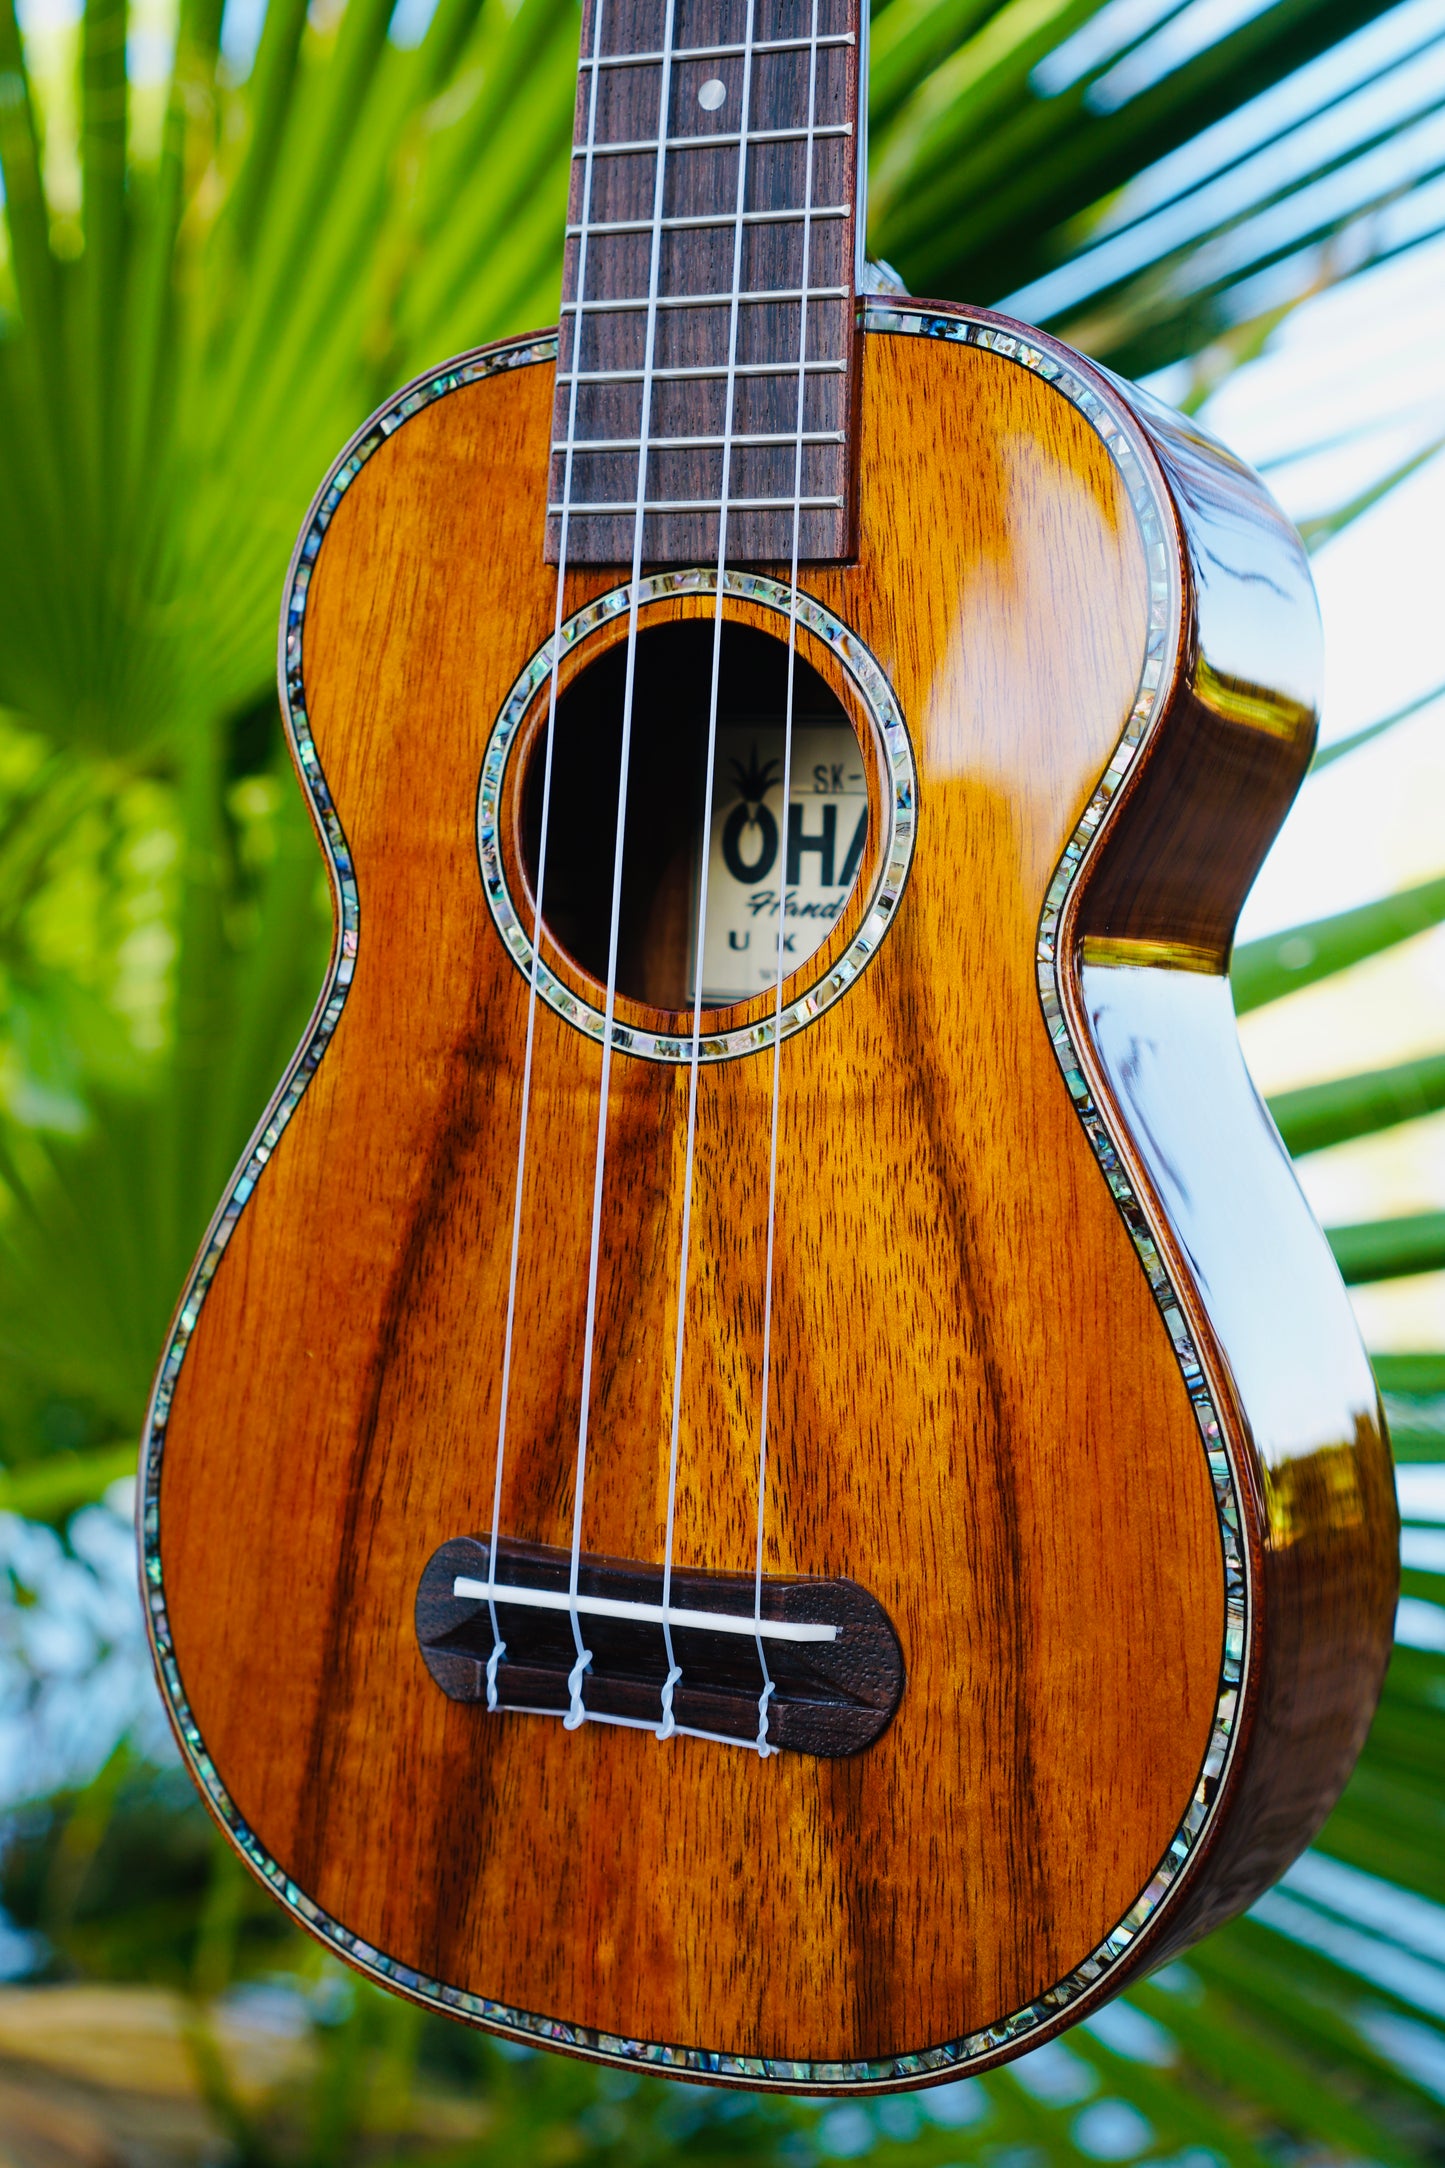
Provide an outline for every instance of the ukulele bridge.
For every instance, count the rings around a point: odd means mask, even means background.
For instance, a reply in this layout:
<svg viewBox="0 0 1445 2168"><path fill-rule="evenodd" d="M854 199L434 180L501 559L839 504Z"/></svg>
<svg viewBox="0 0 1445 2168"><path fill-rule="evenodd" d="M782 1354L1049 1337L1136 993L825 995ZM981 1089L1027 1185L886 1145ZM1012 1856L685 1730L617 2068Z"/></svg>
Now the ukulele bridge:
<svg viewBox="0 0 1445 2168"><path fill-rule="evenodd" d="M421 1653L434 1680L450 1698L510 1712L574 1716L578 1699L588 1719L659 1731L670 1709L672 1730L728 1743L833 1757L856 1753L882 1735L901 1699L905 1672L896 1632L878 1600L852 1580L765 1576L758 1601L753 1576L673 1569L665 1608L661 1565L583 1555L573 1598L569 1550L506 1540L498 1542L495 1569L486 1539L458 1538L444 1543L429 1560L417 1591L416 1626ZM669 1668L665 1624L670 1634L677 1675L666 1698ZM578 1634L591 1661L578 1671Z"/></svg>

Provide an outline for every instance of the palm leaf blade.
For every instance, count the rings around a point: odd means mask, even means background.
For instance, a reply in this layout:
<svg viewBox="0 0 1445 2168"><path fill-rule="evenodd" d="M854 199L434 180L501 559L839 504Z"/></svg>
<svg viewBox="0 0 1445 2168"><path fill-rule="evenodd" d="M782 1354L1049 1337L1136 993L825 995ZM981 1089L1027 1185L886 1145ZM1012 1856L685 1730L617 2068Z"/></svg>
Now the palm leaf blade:
<svg viewBox="0 0 1445 2168"><path fill-rule="evenodd" d="M1367 1073L1332 1080L1274 1096L1268 1104L1288 1150L1296 1156L1377 1132L1445 1108L1445 1053Z"/></svg>
<svg viewBox="0 0 1445 2168"><path fill-rule="evenodd" d="M1230 969L1236 1012L1241 1015L1343 970L1445 920L1445 878L1441 878L1318 921L1308 922L1237 949Z"/></svg>
<svg viewBox="0 0 1445 2168"><path fill-rule="evenodd" d="M1445 1269L1445 1212L1430 1212L1330 1228L1325 1230L1345 1281L1353 1285Z"/></svg>

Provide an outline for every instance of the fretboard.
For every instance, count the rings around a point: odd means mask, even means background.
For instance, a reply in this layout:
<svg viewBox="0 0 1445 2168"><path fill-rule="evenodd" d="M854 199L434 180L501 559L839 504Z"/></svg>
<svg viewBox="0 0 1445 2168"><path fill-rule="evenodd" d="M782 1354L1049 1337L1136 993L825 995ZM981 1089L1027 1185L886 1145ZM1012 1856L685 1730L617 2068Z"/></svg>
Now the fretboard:
<svg viewBox="0 0 1445 2168"><path fill-rule="evenodd" d="M724 496L728 561L789 561L796 538L800 560L838 559L849 552L859 58L857 0L584 0L545 553L558 561L566 504L566 562L631 564L640 505L644 562L715 561Z"/></svg>

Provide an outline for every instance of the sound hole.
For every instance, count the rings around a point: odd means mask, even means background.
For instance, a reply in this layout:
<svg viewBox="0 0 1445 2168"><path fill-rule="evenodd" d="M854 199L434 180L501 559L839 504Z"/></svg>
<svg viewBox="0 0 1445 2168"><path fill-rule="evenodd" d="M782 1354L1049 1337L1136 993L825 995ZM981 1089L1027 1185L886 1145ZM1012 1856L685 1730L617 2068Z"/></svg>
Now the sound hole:
<svg viewBox="0 0 1445 2168"><path fill-rule="evenodd" d="M706 925L699 942L698 908L714 632L711 621L698 619L646 629L638 635L618 934L617 991L660 1009L685 1012L694 1002L700 948L704 1006L718 1008L765 992L776 983L779 912L786 878L785 972L794 971L819 949L848 902L866 858L868 812L866 756L841 701L800 652L796 659L788 816L782 813L788 655L786 642L751 627L726 621L722 638ZM604 984L607 976L627 649L621 640L578 675L557 702L543 914L550 936L583 971ZM545 730L535 739L522 794L522 856L535 895L542 817Z"/></svg>

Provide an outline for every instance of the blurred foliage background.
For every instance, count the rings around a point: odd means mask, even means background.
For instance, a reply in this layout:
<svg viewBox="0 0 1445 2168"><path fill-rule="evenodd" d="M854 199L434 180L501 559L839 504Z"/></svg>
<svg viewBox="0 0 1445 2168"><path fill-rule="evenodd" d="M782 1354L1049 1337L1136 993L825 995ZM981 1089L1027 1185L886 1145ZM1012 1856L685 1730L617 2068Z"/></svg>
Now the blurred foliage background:
<svg viewBox="0 0 1445 2168"><path fill-rule="evenodd" d="M399 380L453 351L554 316L578 25L575 0L87 0L0 0L0 1904L0 2163L4 2167L666 2161L987 2163L1418 2163L1445 2158L1445 1209L1439 1110L1445 1109L1445 857L1428 800L1445 673L1419 565L1438 529L1445 420L1445 0L882 0L873 25L870 242L916 290L1005 304L1217 424L1265 466L1319 556L1331 636L1368 654L1338 710L1234 978L1248 1048L1312 1197L1384 1199L1329 1230L1375 1345L1401 1463L1407 1591L1384 1705L1358 1773L1314 1851L1246 1918L1079 2030L995 2077L865 2106L769 2102L612 2076L490 2044L357 1985L294 1934L216 1842L168 1747L144 1661L125 1513L142 1408L170 1309L210 1210L305 1022L330 935L321 867L282 748L271 678L275 615L286 558L310 494L348 433ZM1372 564L1382 546L1402 551L1393 589Z"/></svg>

